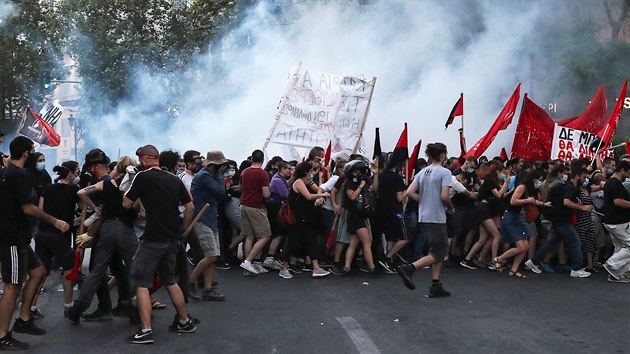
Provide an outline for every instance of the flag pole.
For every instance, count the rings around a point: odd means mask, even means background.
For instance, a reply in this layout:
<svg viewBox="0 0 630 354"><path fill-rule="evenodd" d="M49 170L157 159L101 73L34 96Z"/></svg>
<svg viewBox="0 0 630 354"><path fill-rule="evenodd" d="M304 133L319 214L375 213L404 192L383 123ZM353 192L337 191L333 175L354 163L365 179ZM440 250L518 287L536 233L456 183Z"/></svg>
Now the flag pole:
<svg viewBox="0 0 630 354"><path fill-rule="evenodd" d="M375 77L374 76L370 84L371 87L367 105L366 111L362 120L359 136L355 145L353 152L354 154L358 150L363 134L368 114L370 109L373 93L375 86L377 78Z"/></svg>
<svg viewBox="0 0 630 354"><path fill-rule="evenodd" d="M288 99L289 94L292 88L293 88L299 77L299 73L302 65L302 61L299 61L297 65L291 68L290 77L284 89L280 100L278 104L277 110L274 123L264 143L262 150L265 151L271 139L273 133L277 127L284 104ZM294 67L297 70L293 71Z"/></svg>

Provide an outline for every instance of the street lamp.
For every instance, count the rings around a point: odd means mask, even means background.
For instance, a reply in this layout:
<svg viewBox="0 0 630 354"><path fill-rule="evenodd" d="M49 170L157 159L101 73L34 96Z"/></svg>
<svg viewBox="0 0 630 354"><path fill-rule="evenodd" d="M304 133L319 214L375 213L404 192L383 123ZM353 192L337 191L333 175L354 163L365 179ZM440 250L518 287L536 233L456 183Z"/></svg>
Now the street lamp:
<svg viewBox="0 0 630 354"><path fill-rule="evenodd" d="M77 118L75 118L74 114L70 114L68 118L68 122L71 128L73 133L74 143L74 149L75 161L79 162L78 157L78 143L77 124L78 126Z"/></svg>

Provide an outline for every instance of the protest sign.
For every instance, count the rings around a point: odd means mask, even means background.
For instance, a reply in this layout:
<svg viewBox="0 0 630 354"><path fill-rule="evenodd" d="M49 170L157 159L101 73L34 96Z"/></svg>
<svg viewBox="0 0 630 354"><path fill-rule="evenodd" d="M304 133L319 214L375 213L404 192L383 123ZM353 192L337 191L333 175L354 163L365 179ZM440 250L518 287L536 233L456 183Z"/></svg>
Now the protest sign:
<svg viewBox="0 0 630 354"><path fill-rule="evenodd" d="M599 135L583 131L560 126L555 124L554 129L551 155L551 159L559 159L564 161L568 161L574 159L582 159L586 158L590 160L594 158L595 154L590 148L591 144L598 138ZM602 158L613 155L613 151L604 150L600 154Z"/></svg>

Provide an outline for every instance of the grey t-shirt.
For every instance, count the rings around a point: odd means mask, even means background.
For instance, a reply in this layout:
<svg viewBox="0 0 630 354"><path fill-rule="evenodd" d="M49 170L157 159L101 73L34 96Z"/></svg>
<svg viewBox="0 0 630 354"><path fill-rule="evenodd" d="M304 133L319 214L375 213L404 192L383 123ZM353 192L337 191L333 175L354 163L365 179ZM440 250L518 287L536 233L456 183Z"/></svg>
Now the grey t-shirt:
<svg viewBox="0 0 630 354"><path fill-rule="evenodd" d="M418 192L420 196L420 200L418 210L418 221L422 223L433 223L446 224L446 211L441 199L442 187L451 187L453 183L451 171L439 165L432 164L419 172L414 179L413 183L418 183Z"/></svg>

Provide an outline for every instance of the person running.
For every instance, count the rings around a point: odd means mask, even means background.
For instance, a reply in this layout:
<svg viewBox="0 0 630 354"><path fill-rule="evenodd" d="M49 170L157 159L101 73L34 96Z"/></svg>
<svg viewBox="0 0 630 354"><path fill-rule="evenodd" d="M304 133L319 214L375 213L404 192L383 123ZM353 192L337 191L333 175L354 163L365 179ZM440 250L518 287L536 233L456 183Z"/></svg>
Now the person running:
<svg viewBox="0 0 630 354"><path fill-rule="evenodd" d="M624 186L622 182L626 179L630 178L630 162L626 161L621 161L616 167L614 172L604 186L604 205L603 210L605 215L602 220L605 227L611 235L614 246L614 254L608 259L604 265L605 270L609 273L609 281L614 282L630 282L630 194Z"/></svg>
<svg viewBox="0 0 630 354"><path fill-rule="evenodd" d="M416 288L412 277L415 270L427 266L432 265L432 284L429 290L428 297L445 297L450 296L450 292L446 291L443 287L440 280L442 266L444 257L448 254L448 236L446 222L446 213L454 213L454 209L449 196L449 190L452 184L452 173L441 165L447 157L447 147L441 143L428 144L425 152L432 164L418 173L406 191L407 197L418 201L418 223L419 232L426 233L429 246L428 255L421 258L410 264L403 264L397 267L397 273L402 278L404 285L412 291Z"/></svg>
<svg viewBox="0 0 630 354"><path fill-rule="evenodd" d="M288 270L282 271L282 264L277 260L276 255L278 249L287 234L287 228L278 221L278 215L283 203L285 203L289 194L290 184L286 181L291 177L291 173L288 162L280 160L277 164L277 171L271 179L269 187L271 196L265 200L265 204L268 214L268 219L270 224L273 237L269 249L269 255L264 259L263 267L280 271L279 275L284 278L290 278L292 277Z"/></svg>
<svg viewBox="0 0 630 354"><path fill-rule="evenodd" d="M260 263L253 263L255 258L259 257L264 247L269 241L272 235L266 209L264 205L264 199L269 198L271 194L269 187L269 180L270 176L262 168L262 164L264 160L264 153L260 150L256 150L252 152L252 165L244 170L240 177L240 182L241 198L240 202L241 214L241 229L246 238L244 246L244 251L245 259L239 266L247 272L258 274L266 271Z"/></svg>
<svg viewBox="0 0 630 354"><path fill-rule="evenodd" d="M543 176L541 172L535 170L528 173L518 185L512 195L510 201L502 218L501 225L502 242L508 245L512 244L516 245L492 260L497 271L502 271L503 265L508 258L515 257L508 275L518 278L526 278L519 270L519 267L529 248L528 235L524 224L521 218L522 207L528 204L532 204L536 206L550 206L551 202L543 202L536 199L536 196L543 183Z"/></svg>
<svg viewBox="0 0 630 354"><path fill-rule="evenodd" d="M12 332L34 335L43 335L47 332L35 324L31 315L30 309L35 293L39 291L39 287L46 271L39 258L30 246L32 232L34 224L32 218L51 224L62 233L69 231L69 224L46 213L37 207L35 203L33 187L30 183L25 168L34 168L36 163L33 140L23 136L18 136L10 144L11 162L3 171L0 181L0 265L4 287L4 293L0 300L0 350L24 350L29 348L28 344L17 340L12 337ZM9 330L9 324L15 308L16 300L22 291L22 305L11 332Z"/></svg>
<svg viewBox="0 0 630 354"><path fill-rule="evenodd" d="M78 191L78 195L83 203L99 213L102 220L99 236L94 247L95 251L92 269L84 282L76 302L68 311L67 316L73 323L79 323L81 315L90 305L95 294L106 279L108 270L117 255L123 261L124 265L116 275L119 294L119 303L124 313L128 315L131 320L137 322L137 314L131 303L132 293L130 287L128 267L132 264L132 259L138 244L134 229L133 222L137 212L131 208L124 208L122 204L122 194L119 187L125 176L125 172L117 172L112 179L101 181ZM124 155L119 161L120 167L114 170L125 171L127 166L136 166L136 161ZM103 200L101 207L97 207L90 198L91 193L101 192Z"/></svg>
<svg viewBox="0 0 630 354"><path fill-rule="evenodd" d="M578 186L583 184L588 174L587 169L578 167L571 170L568 182L552 189L548 192L548 198L552 206L547 212L547 217L551 222L552 233L551 231L547 242L536 252L534 256L525 263L525 267L535 273L540 274L542 271L539 267L546 254L557 247L560 242L564 242L565 247L569 249L570 262L569 266L571 269L570 276L574 278L586 278L592 274L582 270L582 264L583 258L578 234L573 225L572 219L575 210L579 210L589 212L593 210L593 205L580 205L578 197Z"/></svg>
<svg viewBox="0 0 630 354"><path fill-rule="evenodd" d="M136 295L141 321L141 329L129 338L130 342L136 344L153 344L151 320L152 307L149 289L153 287L153 275L158 272L160 282L167 290L177 313L172 328L180 333L193 333L196 329L195 324L189 319L183 293L176 281L176 258L182 232L191 224L194 207L188 191L181 180L176 176L159 168L159 151L152 145L145 145L137 150L136 154L139 158L142 171L137 174L130 188L123 198L123 207L131 208L137 200L141 199L146 211L146 226L135 254L130 272L132 282L136 289ZM184 206L184 217L181 223L178 208L180 204Z"/></svg>
<svg viewBox="0 0 630 354"><path fill-rule="evenodd" d="M35 251L46 270L46 275L50 274L53 256L62 268L64 277L62 279L64 294L64 315L73 304L73 288L70 280L65 278L74 265L74 253L72 247L72 236L70 232L61 233L58 229L48 223L41 223L35 236ZM74 223L75 211L79 199L77 195L80 170L78 162L74 161L66 161L52 169L58 176L56 183L45 186L39 200L39 207L45 212L64 221L70 225ZM44 279L39 287L43 286Z"/></svg>

